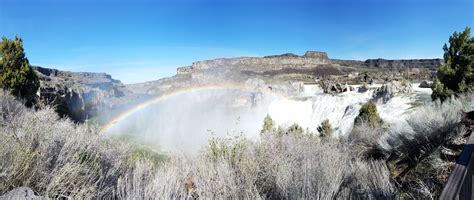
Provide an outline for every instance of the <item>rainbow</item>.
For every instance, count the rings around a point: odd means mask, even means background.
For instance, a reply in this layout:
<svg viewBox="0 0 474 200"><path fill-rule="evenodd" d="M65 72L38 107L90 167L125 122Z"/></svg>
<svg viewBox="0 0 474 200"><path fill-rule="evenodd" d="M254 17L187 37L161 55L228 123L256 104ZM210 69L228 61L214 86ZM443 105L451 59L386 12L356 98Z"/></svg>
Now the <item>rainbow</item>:
<svg viewBox="0 0 474 200"><path fill-rule="evenodd" d="M163 94L155 98L146 101L139 104L135 106L130 109L123 112L111 120L100 129L100 133L103 134L105 133L116 124L121 121L125 119L129 116L151 105L156 104L171 97L179 95L198 90L209 89L235 89L255 91L263 92L267 94L281 98L288 98L280 93L277 93L268 88L261 88L249 87L248 85L241 83L224 83L217 85L199 85L191 87L182 88L170 91Z"/></svg>

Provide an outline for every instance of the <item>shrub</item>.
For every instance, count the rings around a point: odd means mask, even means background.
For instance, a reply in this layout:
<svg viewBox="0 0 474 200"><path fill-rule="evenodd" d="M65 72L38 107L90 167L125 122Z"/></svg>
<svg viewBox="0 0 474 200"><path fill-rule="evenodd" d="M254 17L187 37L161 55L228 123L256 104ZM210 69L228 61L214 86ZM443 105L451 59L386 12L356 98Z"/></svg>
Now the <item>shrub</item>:
<svg viewBox="0 0 474 200"><path fill-rule="evenodd" d="M380 150L386 152L390 155L387 161L391 175L398 183L402 193L412 198L429 198L439 195L445 183L456 160L456 156L449 155L443 152L450 151L460 153L464 145L466 131L460 124L463 109L464 110L471 110L474 106L474 96L468 95L446 100L442 105L439 100L418 108L406 120L408 126L400 127L392 127L382 141L381 139L378 146Z"/></svg>
<svg viewBox="0 0 474 200"><path fill-rule="evenodd" d="M290 126L288 128L286 132L286 134L295 134L300 135L304 133L304 129L299 125L296 123L295 123Z"/></svg>
<svg viewBox="0 0 474 200"><path fill-rule="evenodd" d="M317 129L320 134L320 137L323 138L328 139L326 138L331 138L334 131L328 119L325 119Z"/></svg>
<svg viewBox="0 0 474 200"><path fill-rule="evenodd" d="M3 37L0 43L0 87L7 90L11 91L11 94L21 98L25 99L27 105L31 106L34 102L36 98L36 93L39 87L39 81L33 69L30 67L29 62L25 55L23 47L23 42L21 38L16 37L12 40L10 40L5 37Z"/></svg>
<svg viewBox="0 0 474 200"><path fill-rule="evenodd" d="M355 119L354 123L356 126L362 124L363 122L367 122L372 128L379 127L382 123L383 122L382 120L379 116L376 105L372 101L366 102L368 103L363 104L359 111L359 114Z"/></svg>
<svg viewBox="0 0 474 200"><path fill-rule="evenodd" d="M229 161L230 164L235 165L240 161L246 152L248 147L247 140L241 136L236 136L233 138L211 138L209 141L209 146L205 156L210 160L213 161L223 160L222 159Z"/></svg>
<svg viewBox="0 0 474 200"><path fill-rule="evenodd" d="M346 140L347 144L355 156L359 158L382 159L386 157L387 153L381 148L379 143L385 134L385 130L380 127L372 127L368 122L364 121L356 126L354 126L350 133L347 135Z"/></svg>
<svg viewBox="0 0 474 200"><path fill-rule="evenodd" d="M268 113L264 119L264 123L262 128L261 133L266 133L275 131L275 123Z"/></svg>
<svg viewBox="0 0 474 200"><path fill-rule="evenodd" d="M452 96L471 91L474 89L474 38L470 36L470 28L468 27L461 33L454 32L454 33L449 39L449 48L446 43L443 48L444 52L444 64L438 69L436 81L435 79L433 86L432 100L439 99L443 101Z"/></svg>

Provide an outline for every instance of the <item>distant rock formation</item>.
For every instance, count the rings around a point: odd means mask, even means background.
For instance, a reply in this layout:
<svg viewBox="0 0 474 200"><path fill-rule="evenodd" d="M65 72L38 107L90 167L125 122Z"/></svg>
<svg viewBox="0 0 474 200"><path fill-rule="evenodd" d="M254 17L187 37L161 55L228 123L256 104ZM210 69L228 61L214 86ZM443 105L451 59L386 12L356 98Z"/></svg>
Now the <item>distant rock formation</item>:
<svg viewBox="0 0 474 200"><path fill-rule="evenodd" d="M238 77L244 75L256 76L260 75L269 77L282 76L293 74L310 75L314 77L337 76L346 75L356 71L360 72L365 71L381 71L399 73L409 73L403 70L410 70L414 78L430 78L432 71L436 70L442 63L443 59L421 59L401 60L369 59L364 61L356 60L350 60L330 59L326 52L308 51L301 56L291 53L287 53L279 55L273 55L261 57L250 57L222 58L211 60L198 61L189 66L177 68L177 75L190 75L194 78L199 77L205 77L211 73L214 77L208 76L206 78L213 78L224 74L232 76L225 78ZM427 69L426 73L418 69ZM395 76L401 76L401 74L395 74ZM386 73L383 77L387 77ZM377 77L382 79L382 76Z"/></svg>
<svg viewBox="0 0 474 200"><path fill-rule="evenodd" d="M312 51L307 51L306 53L305 51L304 57L309 58L314 58L324 60L329 60L329 58L326 52Z"/></svg>
<svg viewBox="0 0 474 200"><path fill-rule="evenodd" d="M397 70L403 69L420 68L437 69L443 63L443 59L421 59L399 60L390 60L384 59L378 58L380 59L368 59L364 61L352 60L347 60L331 59L331 63L340 65L342 66L355 67L362 68L360 67L375 68Z"/></svg>
<svg viewBox="0 0 474 200"><path fill-rule="evenodd" d="M100 107L111 107L118 103L113 101L114 100L131 94L119 80L112 79L110 75L103 73L77 72L68 72L55 69L51 69L35 66L32 67L36 71L41 83L39 88L38 95L43 101L55 105L57 110L60 115L67 116L76 121L80 121L81 122L89 118L96 116Z"/></svg>
<svg viewBox="0 0 474 200"><path fill-rule="evenodd" d="M302 69L306 68L306 69L314 67L318 65L327 64L331 64L326 52L308 51L303 56L299 56L291 53L261 57L249 57L227 58L223 58L211 60L200 61L194 62L191 66L181 67L177 69L177 74L186 74L201 70L209 69L210 68L225 67L232 68L238 70L250 70L256 72L262 72L272 70L280 70L285 68Z"/></svg>

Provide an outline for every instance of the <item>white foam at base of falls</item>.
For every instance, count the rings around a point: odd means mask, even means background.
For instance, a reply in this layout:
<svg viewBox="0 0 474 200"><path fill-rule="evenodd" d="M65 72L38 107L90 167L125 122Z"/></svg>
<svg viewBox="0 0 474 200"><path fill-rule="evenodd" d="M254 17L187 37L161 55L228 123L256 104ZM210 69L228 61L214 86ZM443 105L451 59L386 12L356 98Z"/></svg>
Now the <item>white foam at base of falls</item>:
<svg viewBox="0 0 474 200"><path fill-rule="evenodd" d="M304 88L302 95L305 98L295 99L286 99L274 100L269 106L269 114L278 126L287 127L295 123L306 129L313 132L317 132L317 128L323 120L328 119L335 130L336 135L343 135L348 133L352 128L354 120L357 115L362 104L370 100L373 94L373 89L363 93L354 92L346 92L336 95L321 94L317 85L311 85ZM429 95L432 89L418 88L419 84L412 84L414 93L409 95L395 96L385 104L377 103L377 107L379 114L384 121L394 124L403 123L403 119L406 114L410 112L411 104L416 101L418 95ZM368 88L374 88L378 86L373 85Z"/></svg>

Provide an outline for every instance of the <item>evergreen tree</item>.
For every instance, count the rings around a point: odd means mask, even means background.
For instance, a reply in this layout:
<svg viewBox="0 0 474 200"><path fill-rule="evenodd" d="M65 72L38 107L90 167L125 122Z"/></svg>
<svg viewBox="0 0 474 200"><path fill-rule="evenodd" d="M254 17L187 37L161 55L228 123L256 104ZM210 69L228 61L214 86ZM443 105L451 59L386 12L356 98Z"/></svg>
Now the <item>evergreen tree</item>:
<svg viewBox="0 0 474 200"><path fill-rule="evenodd" d="M14 95L25 100L28 106L34 103L36 95L35 95L39 87L39 81L33 69L30 67L29 62L25 55L23 47L23 42L21 38L16 37L12 40L10 40L5 37L3 37L0 43L0 87L3 89L8 90Z"/></svg>
<svg viewBox="0 0 474 200"><path fill-rule="evenodd" d="M453 95L473 91L474 87L474 76L473 72L474 66L474 39L470 35L470 28L468 27L461 33L454 32L454 33L449 39L449 48L446 43L443 48L444 52L444 64L439 69L437 73L437 77L433 85L432 100L439 99L443 101Z"/></svg>
<svg viewBox="0 0 474 200"><path fill-rule="evenodd" d="M354 120L355 125L359 125L365 122L371 127L375 128L380 126L383 122L378 113L376 105L372 101L366 102L368 103L363 104L359 111L359 115L355 118L355 122Z"/></svg>

